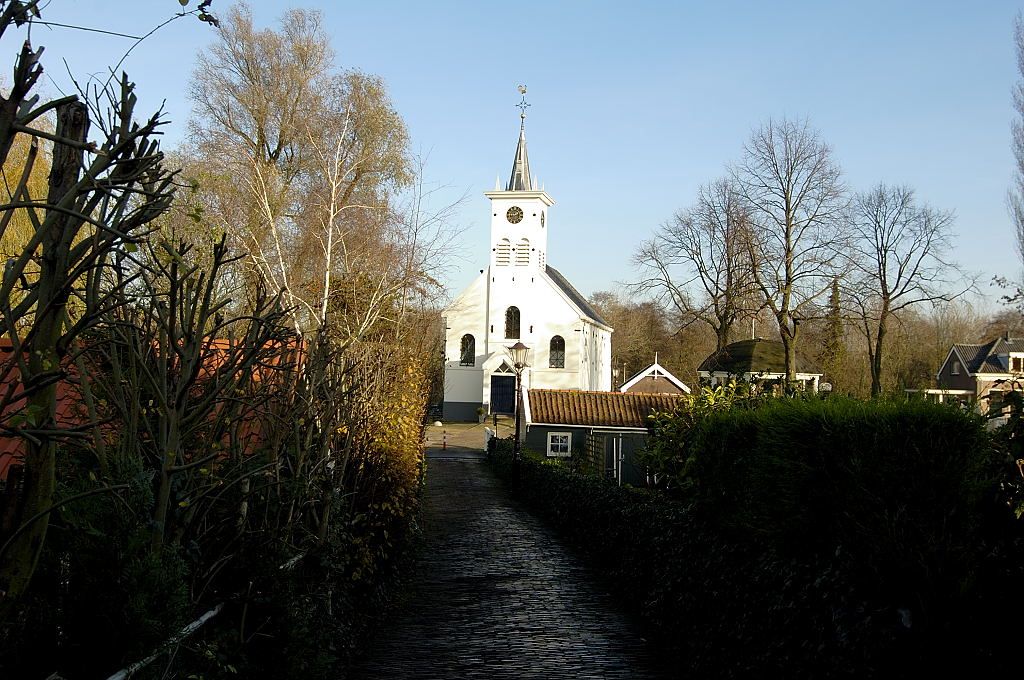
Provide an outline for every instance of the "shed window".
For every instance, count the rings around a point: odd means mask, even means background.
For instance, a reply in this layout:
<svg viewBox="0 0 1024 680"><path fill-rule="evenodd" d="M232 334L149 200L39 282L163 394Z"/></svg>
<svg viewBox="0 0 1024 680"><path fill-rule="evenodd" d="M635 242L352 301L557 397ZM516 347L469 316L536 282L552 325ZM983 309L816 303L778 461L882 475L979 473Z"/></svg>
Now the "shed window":
<svg viewBox="0 0 1024 680"><path fill-rule="evenodd" d="M505 318L505 339L520 339L520 310L515 306L511 306L507 308Z"/></svg>
<svg viewBox="0 0 1024 680"><path fill-rule="evenodd" d="M1016 357L1011 357L1011 368L1012 372L1017 373L1024 372L1024 357L1014 356Z"/></svg>
<svg viewBox="0 0 1024 680"><path fill-rule="evenodd" d="M572 436L570 432L552 432L547 434L547 455L553 457L569 457L571 454L571 438Z"/></svg>
<svg viewBox="0 0 1024 680"><path fill-rule="evenodd" d="M960 375L961 370L960 361L952 361L951 372L952 375Z"/></svg>
<svg viewBox="0 0 1024 680"><path fill-rule="evenodd" d="M473 335L469 334L464 334L461 339L460 352L460 366L475 366L475 339Z"/></svg>
<svg viewBox="0 0 1024 680"><path fill-rule="evenodd" d="M550 340L549 355L549 368L564 368L565 364L565 342L563 337L556 335Z"/></svg>

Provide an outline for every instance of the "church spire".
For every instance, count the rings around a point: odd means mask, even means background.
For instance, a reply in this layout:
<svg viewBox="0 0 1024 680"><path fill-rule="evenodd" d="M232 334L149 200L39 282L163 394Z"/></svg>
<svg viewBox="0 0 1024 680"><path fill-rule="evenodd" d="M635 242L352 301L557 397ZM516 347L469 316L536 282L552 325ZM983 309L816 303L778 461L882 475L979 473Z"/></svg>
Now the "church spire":
<svg viewBox="0 0 1024 680"><path fill-rule="evenodd" d="M523 85L519 85L518 89L523 98L517 106L521 109L521 125L520 134L510 178L506 190L511 191L527 191L533 189L528 160L525 133L526 108L530 106L526 101L527 88Z"/></svg>

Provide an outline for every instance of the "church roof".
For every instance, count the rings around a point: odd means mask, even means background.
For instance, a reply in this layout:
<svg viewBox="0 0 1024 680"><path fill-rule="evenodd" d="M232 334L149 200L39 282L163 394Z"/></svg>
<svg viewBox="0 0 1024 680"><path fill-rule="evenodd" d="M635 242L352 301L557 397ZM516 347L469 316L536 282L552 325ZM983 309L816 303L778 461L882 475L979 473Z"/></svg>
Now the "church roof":
<svg viewBox="0 0 1024 680"><path fill-rule="evenodd" d="M528 191L533 189L527 153L527 145L525 135L525 126L521 124L521 129L511 174L506 190L509 191Z"/></svg>
<svg viewBox="0 0 1024 680"><path fill-rule="evenodd" d="M545 272L555 285L566 295L582 314L598 324L611 327L588 302L559 271L550 266L545 266Z"/></svg>

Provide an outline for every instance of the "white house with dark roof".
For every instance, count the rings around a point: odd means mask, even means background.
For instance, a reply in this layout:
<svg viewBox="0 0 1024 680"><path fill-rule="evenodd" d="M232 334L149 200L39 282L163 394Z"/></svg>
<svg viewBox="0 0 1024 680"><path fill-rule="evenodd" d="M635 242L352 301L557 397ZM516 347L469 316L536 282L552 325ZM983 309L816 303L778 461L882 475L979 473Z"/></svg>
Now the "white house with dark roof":
<svg viewBox="0 0 1024 680"><path fill-rule="evenodd" d="M524 115L508 185L485 193L491 208L491 235L488 267L445 309L445 363L443 417L448 420L475 420L480 408L489 413L513 413L515 404L515 378L506 348L520 341L530 348L529 365L523 373L523 389L611 390L611 328L562 274L547 264L548 230L552 227L549 212L555 201L531 176L526 144Z"/></svg>
<svg viewBox="0 0 1024 680"><path fill-rule="evenodd" d="M708 356L698 367L698 375L702 382L706 382L713 386L727 383L732 380L757 383L783 382L786 378L785 348L781 342L762 338L735 341ZM817 392L823 372L804 356L798 352L796 358L796 370L795 381L805 389L809 391Z"/></svg>

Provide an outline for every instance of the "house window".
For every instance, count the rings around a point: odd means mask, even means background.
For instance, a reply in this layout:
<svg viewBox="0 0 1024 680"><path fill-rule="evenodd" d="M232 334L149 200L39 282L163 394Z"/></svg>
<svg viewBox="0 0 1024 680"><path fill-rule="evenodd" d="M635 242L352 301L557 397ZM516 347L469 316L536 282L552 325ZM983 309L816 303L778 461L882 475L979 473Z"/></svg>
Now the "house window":
<svg viewBox="0 0 1024 680"><path fill-rule="evenodd" d="M551 457L567 457L571 455L571 433L567 432L552 432L547 434L547 455Z"/></svg>
<svg viewBox="0 0 1024 680"><path fill-rule="evenodd" d="M460 354L460 366L475 366L475 337L469 333L461 337Z"/></svg>
<svg viewBox="0 0 1024 680"><path fill-rule="evenodd" d="M511 242L506 238L499 241L496 248L495 262L497 266L508 266L511 261Z"/></svg>
<svg viewBox="0 0 1024 680"><path fill-rule="evenodd" d="M550 340L549 357L549 368L564 368L565 364L565 340L560 336L556 335Z"/></svg>
<svg viewBox="0 0 1024 680"><path fill-rule="evenodd" d="M1011 357L1011 368L1012 372L1017 373L1024 372L1024 357Z"/></svg>
<svg viewBox="0 0 1024 680"><path fill-rule="evenodd" d="M516 266L528 266L530 262L530 243L528 239L524 238L518 242L516 251L515 262Z"/></svg>
<svg viewBox="0 0 1024 680"><path fill-rule="evenodd" d="M520 339L520 310L514 306L507 307L505 318L505 339Z"/></svg>
<svg viewBox="0 0 1024 680"><path fill-rule="evenodd" d="M951 375L960 375L961 366L959 361L953 361L951 368Z"/></svg>

